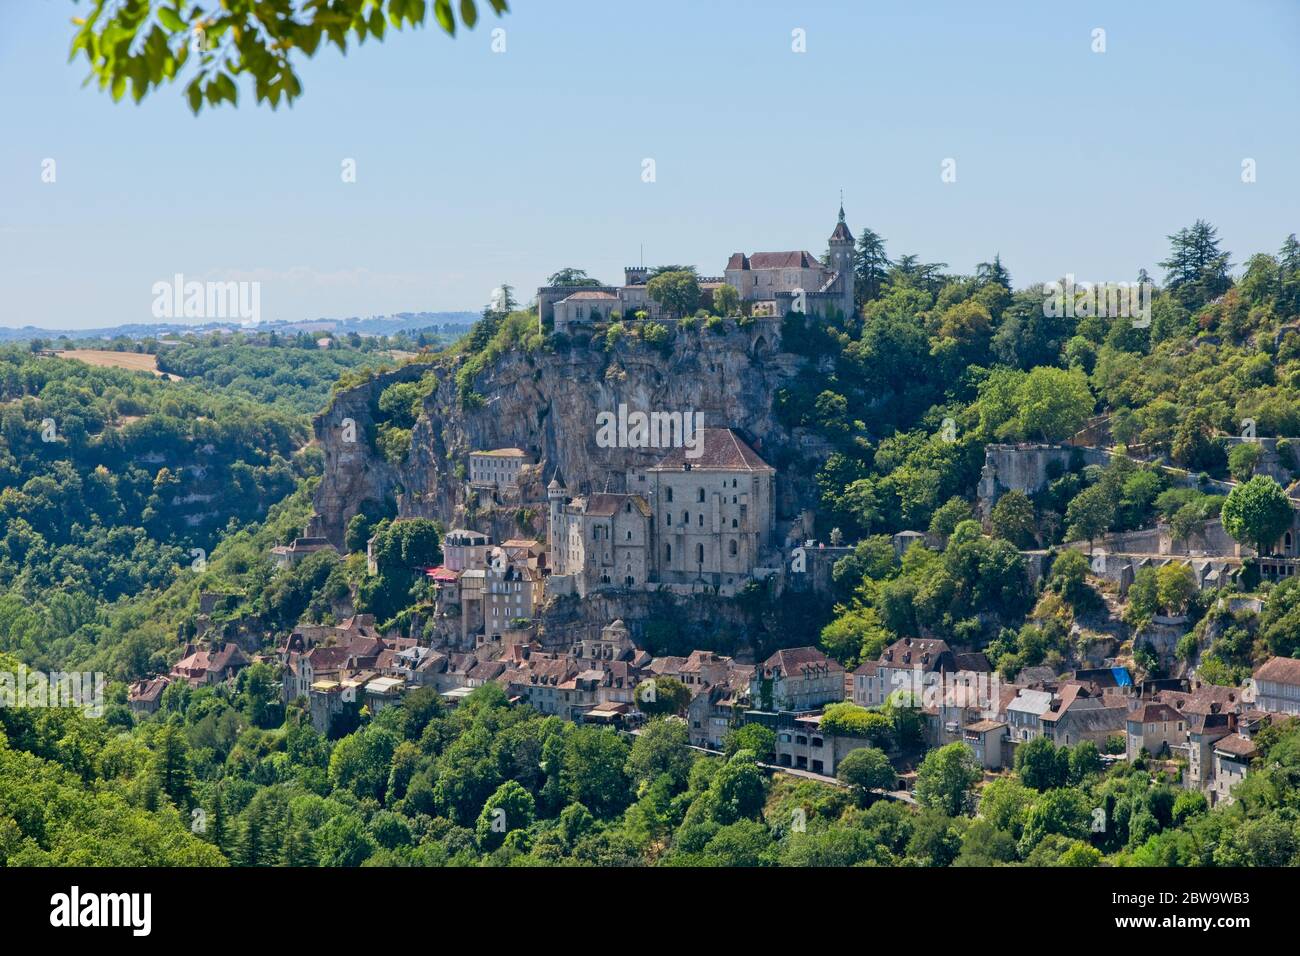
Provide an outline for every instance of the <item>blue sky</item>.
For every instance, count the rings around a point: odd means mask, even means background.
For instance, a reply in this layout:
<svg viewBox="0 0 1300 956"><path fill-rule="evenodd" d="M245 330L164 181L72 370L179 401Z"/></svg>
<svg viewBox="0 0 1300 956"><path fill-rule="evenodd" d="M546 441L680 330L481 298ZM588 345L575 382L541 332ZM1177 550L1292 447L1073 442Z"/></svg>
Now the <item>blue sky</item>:
<svg viewBox="0 0 1300 956"><path fill-rule="evenodd" d="M859 2L515 0L510 14L451 39L434 29L393 34L342 55L329 48L299 66L305 94L291 109L257 107L246 89L240 106L190 115L178 86L158 91L138 106L81 86L85 66L67 62L71 18L86 6L67 0L0 0L0 326L78 327L151 321L152 284L173 277L260 280L262 317L294 320L424 310L479 309L502 280L528 293L560 266L578 266L609 282L636 260L693 263L708 275L720 272L730 252L826 247L842 187L851 228L871 227L886 237L890 254L913 253L964 272L999 252L1018 286L1072 272L1083 281L1120 281L1164 257L1167 234L1201 216L1216 224L1236 263L1255 251L1274 251L1300 222L1300 5L1292 0L1233 2ZM506 29L506 53L491 53L489 30ZM1241 182L1242 159L1256 160L1257 182ZM41 183L41 162L56 160L57 182ZM956 159L957 182L940 181L944 159ZM357 182L340 181L345 158L357 161ZM1105 29L1106 53L1092 53L1093 29ZM794 29L806 31L806 53L791 52ZM644 158L656 163L656 182L641 181Z"/></svg>

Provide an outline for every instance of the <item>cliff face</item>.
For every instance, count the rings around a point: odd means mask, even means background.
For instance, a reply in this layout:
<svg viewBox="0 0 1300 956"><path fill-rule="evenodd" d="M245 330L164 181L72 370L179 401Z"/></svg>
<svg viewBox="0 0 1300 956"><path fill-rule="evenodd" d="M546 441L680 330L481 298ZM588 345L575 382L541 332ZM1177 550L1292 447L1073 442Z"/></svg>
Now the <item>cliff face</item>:
<svg viewBox="0 0 1300 956"><path fill-rule="evenodd" d="M308 530L341 545L346 523L366 501L395 496L401 516L423 516L492 533L500 540L523 533L545 533L545 484L558 472L571 495L591 491L625 491L626 472L654 464L665 452L656 448L598 448L597 415L626 405L629 412L702 412L704 427L735 427L778 472L778 514L784 526L814 502L811 475L829 451L820 440L785 430L772 416L773 395L791 382L806 359L779 352L779 328L761 320L721 335L704 330L679 332L666 352L626 338L611 351L581 343L560 351L509 352L483 371L472 384L483 403L462 409L455 382L456 362L407 365L339 394L330 409L317 418L314 429L325 454L325 472L315 498L316 513ZM390 384L416 380L430 371L438 382L413 430L410 452L400 464L390 464L372 447L379 395ZM518 446L540 463L520 502L491 503L469 490L466 478L470 450ZM521 526L517 522L519 508L530 509L534 521ZM347 443L347 418L355 422L355 442Z"/></svg>

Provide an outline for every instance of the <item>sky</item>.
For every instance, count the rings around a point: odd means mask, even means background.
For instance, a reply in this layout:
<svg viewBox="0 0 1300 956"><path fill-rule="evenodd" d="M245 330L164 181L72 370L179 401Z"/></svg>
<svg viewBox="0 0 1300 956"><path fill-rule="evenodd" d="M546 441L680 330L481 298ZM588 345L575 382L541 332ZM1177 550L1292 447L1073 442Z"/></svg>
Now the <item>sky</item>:
<svg viewBox="0 0 1300 956"><path fill-rule="evenodd" d="M1018 287L1071 273L1080 281L1124 281L1165 258L1169 234L1201 217L1216 225L1236 264L1300 231L1300 2L1293 0L1069 2L677 0L512 0L510 12L450 38L435 28L394 33L343 54L327 47L298 65L305 93L291 108L259 106L246 86L238 106L189 113L180 83L157 91L138 105L85 86L85 64L68 61L72 17L86 10L87 0L0 0L0 325L74 329L154 320L155 283L185 280L259 282L261 319L297 320L481 308L504 281L528 299L549 273L570 265L614 283L626 264L686 263L718 275L732 251L825 250L843 190L848 225L885 236L890 256L912 253L964 273L999 253ZM505 52L493 52L491 29L504 28ZM355 182L343 182L344 161L355 162ZM1254 182L1242 182L1245 160L1253 160ZM56 181L41 181L50 158Z"/></svg>

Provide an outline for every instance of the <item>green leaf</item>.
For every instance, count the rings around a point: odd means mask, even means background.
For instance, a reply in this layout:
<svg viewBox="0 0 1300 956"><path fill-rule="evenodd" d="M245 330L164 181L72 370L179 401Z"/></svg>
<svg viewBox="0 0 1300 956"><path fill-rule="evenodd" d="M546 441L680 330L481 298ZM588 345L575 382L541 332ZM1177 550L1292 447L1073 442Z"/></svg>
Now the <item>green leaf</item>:
<svg viewBox="0 0 1300 956"><path fill-rule="evenodd" d="M460 5L461 18L467 28L473 28L477 21L477 11L474 0L461 0Z"/></svg>
<svg viewBox="0 0 1300 956"><path fill-rule="evenodd" d="M435 0L434 13L437 20L442 29L450 35L454 36L455 32L455 20L449 0Z"/></svg>
<svg viewBox="0 0 1300 956"><path fill-rule="evenodd" d="M185 25L175 9L168 7L160 7L158 10L158 19L162 26L174 33L185 31Z"/></svg>

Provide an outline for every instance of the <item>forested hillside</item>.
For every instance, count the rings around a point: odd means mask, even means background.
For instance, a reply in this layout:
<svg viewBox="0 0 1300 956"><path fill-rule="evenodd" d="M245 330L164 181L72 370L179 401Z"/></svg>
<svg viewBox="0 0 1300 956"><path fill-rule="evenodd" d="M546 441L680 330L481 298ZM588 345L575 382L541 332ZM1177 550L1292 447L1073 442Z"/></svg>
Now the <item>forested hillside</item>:
<svg viewBox="0 0 1300 956"><path fill-rule="evenodd" d="M1108 765L1092 744L1058 749L1047 740L1020 747L1013 774L988 785L961 744L922 753L915 709L838 713L873 743L841 770L841 788L765 773L771 733L751 724L733 733L722 758L690 751L683 724L657 720L633 741L613 731L573 725L509 703L496 685L482 687L452 711L427 688L331 740L315 732L297 705L281 705L273 667L256 663L230 688L169 687L156 716L133 718L120 681L166 669L193 623L199 589L231 595L217 623L256 622L270 644L303 619L328 622L344 609L378 607L395 620L428 595L409 576L365 586L361 556L316 555L291 570L273 571L266 551L301 531L320 464L305 444L304 409L325 401L333 377L359 382L370 366L252 346L222 352L191 344L164 358L166 368L195 381L173 383L14 350L0 353L3 412L0 649L36 667L72 662L115 677L106 717L0 709L0 862L229 862L241 865L990 865L1252 865L1300 863L1295 777L1300 770L1300 729L1281 720L1256 738L1262 756L1231 806L1209 809L1203 796L1177 787L1157 760ZM1078 660L1077 622L1117 611L1136 634L1155 613L1187 614L1193 629L1177 651L1209 680L1234 681L1268 653L1294 653L1300 586L1249 583L1263 610L1231 613L1172 575L1143 576L1122 608L1109 608L1082 555L1064 551L1035 587L1021 552L1151 524L1158 516L1189 526L1232 511L1231 497L1173 482L1176 473L1235 481L1244 488L1255 469L1227 443L1251 418L1260 436L1300 435L1300 244L1288 237L1278 253L1249 256L1234 280L1211 227L1201 222L1173 236L1148 327L1123 317L1049 315L1042 286L1019 289L997 258L965 277L907 255L892 261L869 230L859 242L861 314L828 325L788 319L782 348L809 358L796 384L773 395L773 413L790 433L818 436L833 450L825 461L789 462L819 494L818 533L854 545L819 610L824 648L848 666L873 658L895 637L928 635L986 654L1007 678L1032 665ZM986 524L975 520L975 487L989 442L1064 440L1101 420L1122 449L1106 467L1063 468L1040 495L1005 496ZM459 349L461 402L477 403L476 378L513 348L556 349L524 312L490 316ZM649 350L695 330L627 326L557 347L598 349L629 338ZM915 806L881 797L899 766L916 769ZM931 531L943 544L895 555L889 533ZM406 430L419 418L419 383L387 404ZM1157 675L1165 664L1133 642L1137 674ZM190 547L204 548L205 565L190 566ZM747 318L711 315L715 328Z"/></svg>

